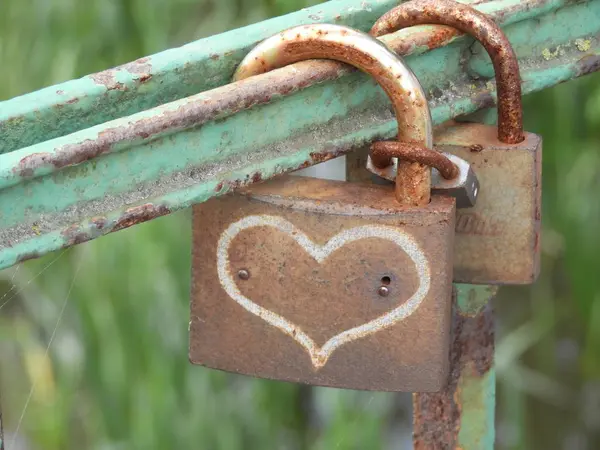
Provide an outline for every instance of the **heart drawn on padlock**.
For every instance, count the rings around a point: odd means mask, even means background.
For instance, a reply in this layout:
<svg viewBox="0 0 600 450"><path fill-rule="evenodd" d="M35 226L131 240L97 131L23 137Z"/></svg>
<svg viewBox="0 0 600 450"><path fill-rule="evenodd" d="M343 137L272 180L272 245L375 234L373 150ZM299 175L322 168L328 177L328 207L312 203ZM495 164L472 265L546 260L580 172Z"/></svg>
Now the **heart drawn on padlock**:
<svg viewBox="0 0 600 450"><path fill-rule="evenodd" d="M231 224L221 235L217 248L217 264L218 276L222 287L232 299L245 309L291 337L308 352L314 368L318 369L324 366L334 351L339 347L354 340L370 335L389 327L413 314L418 308L429 291L431 278L429 262L412 236L395 228L378 225L359 226L345 230L334 236L324 245L317 244L290 222L280 217L268 215L251 215ZM300 327L278 314L259 305L242 294L231 274L229 259L229 248L234 238L241 232L247 229L260 226L272 227L290 236L316 261L321 264L335 251L352 242L368 238L379 238L391 241L405 252L415 264L419 280L419 286L413 295L401 305L378 317L361 325L344 331L331 338L320 348Z"/></svg>

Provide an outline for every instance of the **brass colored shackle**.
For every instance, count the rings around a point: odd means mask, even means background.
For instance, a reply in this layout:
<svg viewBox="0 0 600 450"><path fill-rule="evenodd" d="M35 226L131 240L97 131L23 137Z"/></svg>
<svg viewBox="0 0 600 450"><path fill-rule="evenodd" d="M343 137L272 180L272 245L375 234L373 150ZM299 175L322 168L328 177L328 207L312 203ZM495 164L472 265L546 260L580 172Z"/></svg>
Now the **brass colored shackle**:
<svg viewBox="0 0 600 450"><path fill-rule="evenodd" d="M512 46L499 26L490 17L468 5L462 4L452 0L412 0L396 7L389 11L377 20L369 33L374 36L379 36L397 31L403 28L419 25L432 24L444 25L453 27L477 39L490 55L494 68L497 87L498 105L498 140L508 144L517 144L524 140L522 113L522 108L520 74L518 62Z"/></svg>
<svg viewBox="0 0 600 450"><path fill-rule="evenodd" d="M245 57L238 67L234 75L234 82L297 62L309 59L332 59L349 64L373 76L389 97L394 109L398 126L398 140L418 146L425 153L429 152L439 160L439 154L432 149L433 145L432 119L425 94L417 78L403 60L378 40L367 34L345 26L329 24L314 24L294 27L283 31L261 42ZM396 180L396 199L405 204L403 180ZM422 190L427 197L421 204L429 202L431 178L429 169L426 174L428 180L418 180L427 185ZM448 164L454 168L453 163L448 160Z"/></svg>

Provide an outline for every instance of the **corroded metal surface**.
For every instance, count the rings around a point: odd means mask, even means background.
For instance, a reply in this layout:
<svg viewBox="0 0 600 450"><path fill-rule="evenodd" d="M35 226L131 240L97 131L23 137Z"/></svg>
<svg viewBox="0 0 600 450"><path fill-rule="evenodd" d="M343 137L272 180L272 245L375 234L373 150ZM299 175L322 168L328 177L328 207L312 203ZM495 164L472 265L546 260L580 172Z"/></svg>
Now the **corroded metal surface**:
<svg viewBox="0 0 600 450"><path fill-rule="evenodd" d="M518 60L509 41L499 26L489 17L470 6L450 0L413 0L402 4L383 15L373 26L370 33L375 36L379 36L393 32L406 27L424 24L438 24L451 26L464 32L475 38L484 46L491 58L494 66L498 96L498 137L500 141L510 144L520 143L524 139L523 132L521 92L521 81Z"/></svg>
<svg viewBox="0 0 600 450"><path fill-rule="evenodd" d="M26 257L39 256L85 238L93 239L110 232L127 210L150 203L157 209L175 211L255 181L317 163L359 149L376 140L393 138L397 128L383 91L369 78L349 73L345 64L323 61L300 62L284 68L52 140L41 141L91 125L90 119L102 121L167 101L170 95L180 98L213 83L226 84L249 45L278 30L274 27L256 34L261 24L251 27L255 34L245 36L242 31L236 32L240 41L230 41L231 34L221 36L227 48L214 49L215 37L152 58L144 64L152 65L152 76L139 91L121 71L114 75L128 90L85 90L86 80L75 81L0 103L0 147L14 149L35 141L36 145L0 155L0 267L7 267ZM523 93L530 93L599 69L600 1L534 1L495 1L475 5L503 24L513 24L505 30L521 60ZM484 50L465 37L449 38L454 43L430 52L429 39L433 48L449 41L439 38L441 26L410 28L381 38L391 49L409 55L408 61L428 95L435 124L494 104L493 69ZM99 156L59 168L45 161L80 161L79 147L89 148L90 142L110 135L102 132L131 127L131 132L113 134ZM201 77L202 55L213 50L220 56L212 61L227 73L221 76L215 65ZM38 153L47 155L33 165L20 166L21 160ZM145 137L136 135L135 128L150 125L152 130L164 130ZM341 7L342 22L351 16L343 14L345 2L325 3L323 8ZM377 2L377 14L369 13L370 24L383 12ZM32 168L33 176L20 177L21 168ZM79 101L64 105L64 101L80 95ZM79 230L76 241L70 238L73 228ZM296 24L280 19L281 28ZM169 130L169 120L178 124ZM110 95L124 94L116 100ZM233 47L234 54L225 55Z"/></svg>
<svg viewBox="0 0 600 450"><path fill-rule="evenodd" d="M475 206L457 209L456 234L454 260L454 282L484 284L530 284L537 278L540 268L541 178L542 138L530 133L525 133L525 140L518 144L510 145L498 141L496 127L472 123L457 124L450 122L444 127L439 127L435 135L436 150L453 154L470 163L479 181L479 192ZM389 180L395 176L393 165L382 170L369 166L370 170Z"/></svg>
<svg viewBox="0 0 600 450"><path fill-rule="evenodd" d="M457 210L454 270L454 281L478 284L529 284L535 280L539 272L541 212L541 167L542 141L539 136L525 132L525 140L518 144L511 145L500 142L497 138L495 126L465 124L451 125L436 134L436 149L454 154L469 162L479 177L480 191L475 207Z"/></svg>
<svg viewBox="0 0 600 450"><path fill-rule="evenodd" d="M532 283L537 276L539 268L539 241L541 174L541 139L528 135L527 145L518 145L525 140L522 122L521 83L518 61L510 43L500 28L489 18L471 7L449 0L414 0L398 6L381 17L372 28L371 33L377 35L392 32L404 27L420 24L440 24L452 26L473 36L480 41L491 57L495 70L498 94L498 123L497 136L490 136L490 128L468 127L462 133L456 126L438 142L436 148L454 153L473 164L475 171L483 182L481 198L476 206L462 213L457 220L457 230L461 236L457 241L455 264L455 281L474 283L511 284ZM447 140L460 140L463 146L455 149L446 148ZM466 136L473 138L465 152ZM480 174L479 167L487 170Z"/></svg>
<svg viewBox="0 0 600 450"><path fill-rule="evenodd" d="M451 162L457 173L453 178L446 179L435 166L432 172L432 178L431 191L433 195L448 195L454 197L457 203L457 208L472 208L476 203L480 189L480 184L478 178L470 164L465 160L457 156L450 153L436 151L433 153L438 154ZM365 164L367 170L378 176L373 180L379 184L385 184L384 180L390 182L394 182L396 177L398 160L392 158L392 164L382 168L376 167L373 162L374 158L368 158ZM384 155L386 158L389 154ZM403 156L398 154L395 156Z"/></svg>
<svg viewBox="0 0 600 450"><path fill-rule="evenodd" d="M375 36L387 34L402 28L422 24L439 24L450 25L474 36L482 43L492 58L496 74L499 103L499 139L505 142L515 143L522 140L522 119L521 88L517 58L508 40L500 28L487 16L471 7L448 0L414 0L405 3L384 14L373 26L370 33ZM402 183L407 186L413 186L429 173L427 166L410 161L398 160L397 167L396 185ZM416 185L425 188L422 183ZM389 157L388 165L392 163ZM443 40L448 38L444 35Z"/></svg>
<svg viewBox="0 0 600 450"><path fill-rule="evenodd" d="M422 393L413 395L413 409L414 413L413 438L415 450L494 450L494 440L495 376L494 367L494 328L493 313L490 301L498 289L486 286L457 285L452 318L452 341L450 351L450 371L446 388L438 393Z"/></svg>
<svg viewBox="0 0 600 450"><path fill-rule="evenodd" d="M418 145L404 142L394 141L379 141L372 144L371 149L371 157L375 166L382 168L389 166L391 158L398 158L413 162L417 162L421 164L436 168L444 178L449 179L455 178L458 174L459 170L455 164L446 156L441 153L424 148Z"/></svg>
<svg viewBox="0 0 600 450"><path fill-rule="evenodd" d="M247 52L259 41L285 28L303 23L322 22L348 25L367 32L376 19L397 4L397 0L342 0L334 3L328 2L287 15L203 39L98 73L50 87L0 103L0 153L5 153L50 139L66 135L103 122L123 117L229 83L234 70ZM593 34L582 23L578 17L570 17L570 9L581 10L581 16L590 21L586 25L595 25L594 1L576 3L571 0L497 0L481 2L466 0L504 26L521 22L528 28L534 27L536 36L543 36L541 48L530 42L525 43L526 51L532 59L541 58L541 49L564 48L567 42ZM456 31L445 27L412 29L391 43L393 49L403 55L417 55L456 40ZM534 19L552 15L553 29L540 29L540 24ZM483 59L471 70L487 78L488 62ZM593 71L595 58L591 56L582 61L581 71ZM578 23L579 27L572 27L569 23Z"/></svg>
<svg viewBox="0 0 600 450"><path fill-rule="evenodd" d="M447 375L451 287L451 274L448 268L451 260L455 208L453 199L437 197L426 207L412 208L402 207L394 200L392 188L298 177L288 177L254 187L243 195L226 196L194 207L193 277L190 334L190 360L214 368L267 378L337 387L385 391L435 391L442 387Z"/></svg>
<svg viewBox="0 0 600 450"><path fill-rule="evenodd" d="M426 97L418 80L408 66L397 56L381 43L356 30L336 25L320 24L295 27L284 31L265 40L258 45L244 58L234 75L234 80L241 80L273 70L296 62L314 58L336 60L347 63L371 75L386 92L392 103L398 125L397 139L414 144L419 147L421 155L432 149L432 130L431 117ZM419 206L430 202L430 184L431 170L419 163L412 166L423 168L415 173L409 168L409 173L402 173L399 169L395 192L397 200L403 204Z"/></svg>

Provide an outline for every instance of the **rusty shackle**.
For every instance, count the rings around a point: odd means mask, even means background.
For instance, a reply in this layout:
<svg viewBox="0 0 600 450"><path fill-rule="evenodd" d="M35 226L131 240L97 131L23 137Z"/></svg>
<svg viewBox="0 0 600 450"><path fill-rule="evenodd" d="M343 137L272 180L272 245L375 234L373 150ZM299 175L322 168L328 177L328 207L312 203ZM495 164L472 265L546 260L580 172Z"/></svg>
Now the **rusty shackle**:
<svg viewBox="0 0 600 450"><path fill-rule="evenodd" d="M472 36L479 41L490 55L494 68L497 87L498 107L498 138L502 143L515 144L524 141L522 117L522 107L520 75L518 61L510 43L501 29L496 23L483 13L470 6L450 0L413 0L395 7L378 19L369 33L375 37L391 33L404 28L417 25L433 24L450 26Z"/></svg>
<svg viewBox="0 0 600 450"><path fill-rule="evenodd" d="M398 125L398 140L421 148L423 152L438 153L432 150L433 144L432 119L425 94L417 78L401 58L372 36L345 26L329 24L314 24L294 27L283 31L261 42L245 57L238 67L234 75L234 82L294 63L310 59L332 59L349 64L371 75L384 90L392 102ZM402 203L406 203L406 197L403 193L405 178L396 181L396 199ZM430 173L427 173L426 186L422 194L427 196L425 203L429 202Z"/></svg>

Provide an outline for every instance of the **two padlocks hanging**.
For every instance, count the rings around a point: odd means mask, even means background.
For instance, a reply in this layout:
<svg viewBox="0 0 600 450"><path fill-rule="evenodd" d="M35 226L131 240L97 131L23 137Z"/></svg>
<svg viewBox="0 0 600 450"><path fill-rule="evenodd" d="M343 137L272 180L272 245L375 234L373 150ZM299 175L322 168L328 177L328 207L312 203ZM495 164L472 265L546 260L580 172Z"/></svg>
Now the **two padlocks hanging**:
<svg viewBox="0 0 600 450"><path fill-rule="evenodd" d="M401 5L380 18L370 32L376 36L416 24L446 24L475 35L491 54L497 76L499 116L499 128L478 124L448 124L434 140L428 103L420 83L402 59L370 35L343 26L322 24L294 27L265 40L247 55L236 71L236 81L305 59L332 59L348 63L372 75L391 99L398 124L398 140L373 143L367 168L382 178L396 181L395 187L288 176L254 186L245 192L221 197L194 207L194 228L190 352L190 361L214 368L272 379L354 389L419 392L439 391L446 384L449 362L452 282L483 284L521 284L533 282L538 272L539 251L541 138L522 131L519 75L516 57L502 31L486 16L467 6L445 0L416 0Z"/></svg>

